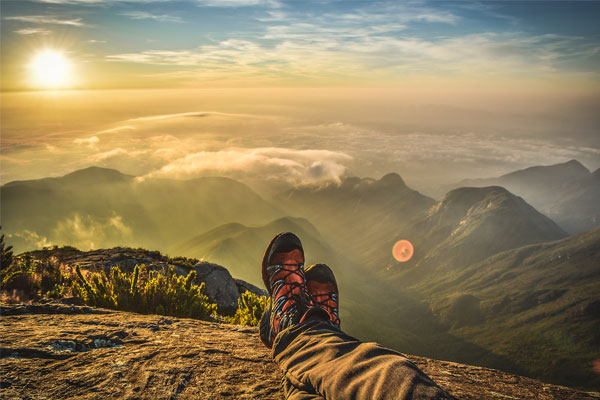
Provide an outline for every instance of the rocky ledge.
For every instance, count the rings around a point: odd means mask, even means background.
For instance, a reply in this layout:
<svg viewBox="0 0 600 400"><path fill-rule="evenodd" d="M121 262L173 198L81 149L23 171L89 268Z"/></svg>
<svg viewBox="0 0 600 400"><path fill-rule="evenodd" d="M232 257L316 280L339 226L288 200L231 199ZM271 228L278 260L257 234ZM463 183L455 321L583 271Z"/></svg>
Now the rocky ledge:
<svg viewBox="0 0 600 400"><path fill-rule="evenodd" d="M29 253L36 260L52 260L59 263L63 269L72 269L78 264L82 270L95 272L102 271L109 272L111 267L117 266L123 271L132 272L135 266L139 264L146 264L150 269L164 273L172 266L176 274L186 276L193 268L197 273L196 284L205 283L205 293L213 303L217 303L220 314L231 314L235 312L241 292L249 291L258 295L267 295L266 291L240 279L234 279L226 268L217 264L183 257L171 258L156 251L118 247L107 249L81 251L71 247L65 247L33 251Z"/></svg>
<svg viewBox="0 0 600 400"><path fill-rule="evenodd" d="M222 399L238 398L281 399L280 388L281 376L268 351L259 341L257 329L239 326L152 315L144 315L54 303L34 305L4 305L1 310L0 328L2 335L0 378L0 397L8 399ZM600 393L586 393L494 370L413 356L408 357L444 388L460 399L585 399L600 398Z"/></svg>

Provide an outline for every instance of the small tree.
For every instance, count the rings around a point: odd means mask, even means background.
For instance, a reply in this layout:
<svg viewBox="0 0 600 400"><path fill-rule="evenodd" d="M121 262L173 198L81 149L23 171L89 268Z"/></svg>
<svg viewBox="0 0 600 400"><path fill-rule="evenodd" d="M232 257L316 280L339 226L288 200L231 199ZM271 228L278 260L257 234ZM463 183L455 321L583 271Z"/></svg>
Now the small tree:
<svg viewBox="0 0 600 400"><path fill-rule="evenodd" d="M12 246L5 247L4 234L0 234L0 270L4 276L4 271L9 268L13 261L13 257ZM0 228L1 231L1 225Z"/></svg>
<svg viewBox="0 0 600 400"><path fill-rule="evenodd" d="M234 316L229 318L228 317L229 322L236 324L254 326L258 326L262 315L268 303L268 298L265 296L259 296L249 291L245 291L238 300L238 307Z"/></svg>

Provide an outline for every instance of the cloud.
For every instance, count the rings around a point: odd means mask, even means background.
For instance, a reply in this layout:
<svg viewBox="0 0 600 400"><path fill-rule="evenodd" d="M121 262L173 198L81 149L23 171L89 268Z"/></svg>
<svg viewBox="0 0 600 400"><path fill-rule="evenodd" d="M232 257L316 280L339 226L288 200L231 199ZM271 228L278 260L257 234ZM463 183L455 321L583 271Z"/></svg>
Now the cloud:
<svg viewBox="0 0 600 400"><path fill-rule="evenodd" d="M459 21L459 17L449 12L436 12L430 11L428 12L417 13L411 17L411 18L417 21L423 21L433 23L438 23L455 24Z"/></svg>
<svg viewBox="0 0 600 400"><path fill-rule="evenodd" d="M136 118L128 120L128 122L146 122L157 121L172 120L186 118L201 118L213 116L230 117L251 118L255 118L256 116L249 114L224 113L222 112L196 112L188 112L168 114L162 114ZM119 129L125 128L124 126Z"/></svg>
<svg viewBox="0 0 600 400"><path fill-rule="evenodd" d="M119 214L114 213L110 216L104 217L99 217L88 215L75 214L71 217L59 222L53 232L53 236L60 239L62 242L85 250L97 248L101 246L107 246L129 242L132 236L132 230Z"/></svg>
<svg viewBox="0 0 600 400"><path fill-rule="evenodd" d="M275 0L190 0L199 6L210 7L223 7L227 8L234 7L260 6L279 7L280 3ZM87 4L92 5L99 4L106 5L104 4L125 3L153 3L170 2L173 0L34 0L41 3L60 4L69 4L73 5L80 4Z"/></svg>
<svg viewBox="0 0 600 400"><path fill-rule="evenodd" d="M99 40L91 39L86 42L88 43L97 44L108 43L104 40Z"/></svg>
<svg viewBox="0 0 600 400"><path fill-rule="evenodd" d="M60 19L60 17L37 15L31 15L29 16L18 16L4 17L3 20L12 20L30 23L45 24L49 24L64 25L81 27L85 26L81 19L82 18L70 19Z"/></svg>
<svg viewBox="0 0 600 400"><path fill-rule="evenodd" d="M51 33L51 31L49 30L37 28L24 28L26 29L22 29L14 31L15 33L23 35L32 35L36 34L43 35L47 35Z"/></svg>
<svg viewBox="0 0 600 400"><path fill-rule="evenodd" d="M266 83L286 81L311 80L335 85L339 82L354 82L358 79L379 82L416 79L422 75L445 79L458 76L476 79L476 75L517 77L555 74L581 66L587 74L597 76L597 72L591 65L589 58L600 52L600 46L580 37L560 35L531 35L528 30L519 31L515 29L488 31L472 27L468 22L457 33L453 27L450 33L433 33L427 29L423 29L423 25L457 25L473 13L458 6L449 11L420 2L384 2L356 3L338 9L344 11L317 13L322 8L317 6L297 7L289 4L280 8L265 8L254 16L255 26L248 30L232 31L220 42L210 42L194 48L152 48L142 51L127 51L115 52L106 56L109 61L180 67L164 69L144 77L163 78L190 86L203 82L252 83L259 78ZM208 6L235 6L269 4L258 0L225 1L205 0L196 3Z"/></svg>
<svg viewBox="0 0 600 400"><path fill-rule="evenodd" d="M142 11L129 11L131 12L126 12L119 15L127 16L132 19L137 20L147 20L145 19L153 20L161 22L180 23L185 22L181 18L176 16L164 14L153 14L148 12Z"/></svg>
<svg viewBox="0 0 600 400"><path fill-rule="evenodd" d="M89 160L93 163L101 162L102 161L120 156L126 156L129 158L134 157L138 155L143 154L148 152L148 150L140 150L136 151L132 150L127 150L123 148L119 147L117 148L90 156Z"/></svg>
<svg viewBox="0 0 600 400"><path fill-rule="evenodd" d="M240 7L257 6L280 7L280 2L275 0L195 0L195 3L200 6L213 7Z"/></svg>
<svg viewBox="0 0 600 400"><path fill-rule="evenodd" d="M344 163L352 159L345 153L326 150L301 150L282 148L268 147L266 148L232 148L215 151L204 151L188 154L165 165L157 171L150 173L146 177L190 178L205 175L212 175L216 174L241 179L259 179L263 180L274 179L284 180L293 184L301 184L339 181L346 170Z"/></svg>
<svg viewBox="0 0 600 400"><path fill-rule="evenodd" d="M19 232L7 234L7 238L11 239L14 241L19 241L19 248L34 249L40 249L46 247L50 247L52 244L47 237L41 235L36 232L28 230L24 230Z"/></svg>
<svg viewBox="0 0 600 400"><path fill-rule="evenodd" d="M350 29L339 29L304 23L300 24L269 26L262 39L276 42L268 45L259 41L243 39L230 39L192 49L170 50L148 50L140 52L107 55L107 59L113 61L172 66L189 67L189 71L179 71L169 77L176 79L186 79L188 83L196 80L229 81L236 79L252 81L259 75L262 79L319 79L330 82L332 78L347 79L373 79L377 80L404 79L411 74L426 74L434 76L450 73L462 74L471 78L478 75L517 76L563 72L562 66L576 59L581 59L600 52L600 46L582 41L576 37L553 35L540 35L530 36L514 33L486 33L429 39L414 37L397 37L387 32L379 32L374 28L354 30ZM380 25L378 29L399 30L403 28L397 24L392 26Z"/></svg>
<svg viewBox="0 0 600 400"><path fill-rule="evenodd" d="M136 129L132 126L127 125L123 126L120 126L113 128L108 129L97 132L97 134L101 134L114 133L125 131L135 130Z"/></svg>
<svg viewBox="0 0 600 400"><path fill-rule="evenodd" d="M86 145L92 146L98 143L99 142L99 138L96 136L91 136L93 137L85 138L78 138L73 141L74 143L79 144L88 144Z"/></svg>
<svg viewBox="0 0 600 400"><path fill-rule="evenodd" d="M173 0L33 0L42 3L58 4L77 5L84 5L86 4L91 5L100 4L102 5L118 3L152 3L169 2Z"/></svg>

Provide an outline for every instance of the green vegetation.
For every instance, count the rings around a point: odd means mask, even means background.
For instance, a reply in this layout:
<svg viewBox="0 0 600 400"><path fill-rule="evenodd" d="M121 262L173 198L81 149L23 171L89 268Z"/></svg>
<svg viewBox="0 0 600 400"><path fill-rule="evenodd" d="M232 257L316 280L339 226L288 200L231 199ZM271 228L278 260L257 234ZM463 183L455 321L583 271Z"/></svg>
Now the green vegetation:
<svg viewBox="0 0 600 400"><path fill-rule="evenodd" d="M74 269L63 261L82 252L71 246L47 248L14 256L12 250L12 246L5 246L4 235L0 235L1 274L0 285L3 298L9 301L28 301L49 298L56 299L71 295L82 300L86 305L142 313L150 313L207 320L211 319L222 322L256 326L267 303L267 298L247 292L238 300L238 309L233 317L217 315L217 305L211 302L204 293L205 283L195 284L197 273L192 267L199 260L185 257L170 258L157 252L143 249L135 249L136 253L167 261L170 266L166 274L151 270L147 265L136 265L132 272L124 272L118 267L111 268L110 272L87 272L76 265ZM188 276L176 276L175 266L189 270Z"/></svg>
<svg viewBox="0 0 600 400"><path fill-rule="evenodd" d="M217 306L209 301L208 297L204 293L204 282L197 286L193 283L196 277L196 271L192 269L186 277L176 275L174 267L170 267L166 275L148 269L147 265L137 265L132 273L122 272L119 267L111 268L110 274L102 273L92 273L86 279L80 268L76 265L76 271L78 279L73 285L73 294L88 305L107 308L148 314L149 313L207 320L216 316Z"/></svg>
<svg viewBox="0 0 600 400"><path fill-rule="evenodd" d="M168 257L166 261L170 264L182 267L188 269L190 269L200 261L201 260L199 260L195 258L191 258L180 256L176 256L178 257Z"/></svg>
<svg viewBox="0 0 600 400"><path fill-rule="evenodd" d="M3 272L5 270L4 269L12 264L13 253L12 250L12 246L5 247L4 238L4 234L0 234L0 269L1 267ZM1 225L0 228L1 230Z"/></svg>
<svg viewBox="0 0 600 400"><path fill-rule="evenodd" d="M228 322L235 324L254 326L258 326L262 315L268 303L268 297L264 296L259 296L246 290L238 300L238 307L234 316L227 318Z"/></svg>
<svg viewBox="0 0 600 400"><path fill-rule="evenodd" d="M69 285L69 276L61 271L59 263L54 260L47 258L39 260L34 259L30 254L26 254L18 256L14 256L12 252L12 246L5 246L4 239L4 235L0 235L0 240L1 274L0 289L21 300L25 300L38 299L42 297L58 298L63 296L65 290Z"/></svg>

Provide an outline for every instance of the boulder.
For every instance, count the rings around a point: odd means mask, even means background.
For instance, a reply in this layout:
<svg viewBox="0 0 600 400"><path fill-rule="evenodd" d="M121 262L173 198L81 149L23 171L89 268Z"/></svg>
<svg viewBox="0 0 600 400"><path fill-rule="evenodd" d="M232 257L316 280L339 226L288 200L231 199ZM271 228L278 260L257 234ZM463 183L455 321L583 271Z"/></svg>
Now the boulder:
<svg viewBox="0 0 600 400"><path fill-rule="evenodd" d="M238 288L240 294L245 293L243 292L248 291L258 296L268 296L268 295L267 291L249 283L240 279L234 279L235 282Z"/></svg>
<svg viewBox="0 0 600 400"><path fill-rule="evenodd" d="M207 262L200 262L191 267L197 271L197 282L205 282L205 294L213 301L217 304L219 313L224 314L233 314L237 308L237 301L240 296L238 286L227 269L219 265Z"/></svg>

